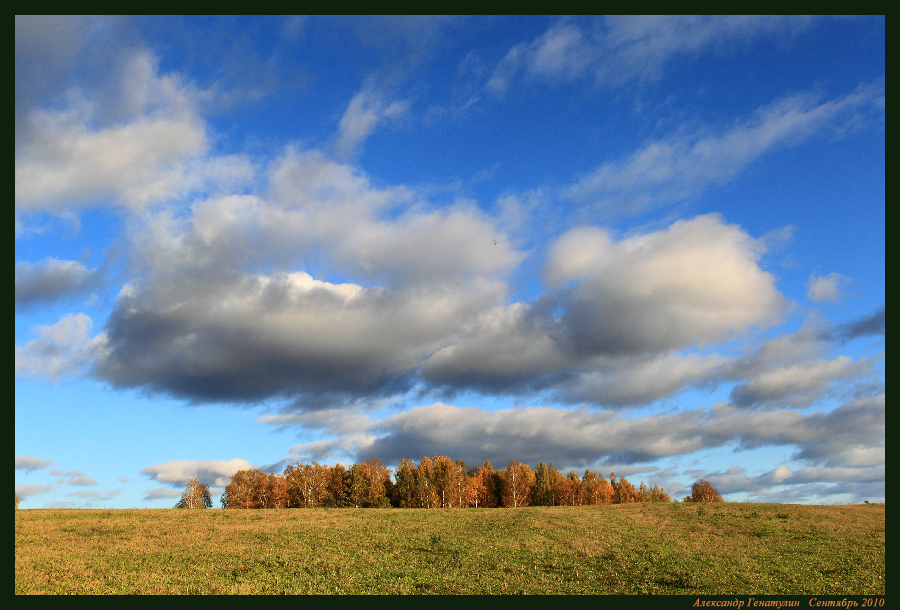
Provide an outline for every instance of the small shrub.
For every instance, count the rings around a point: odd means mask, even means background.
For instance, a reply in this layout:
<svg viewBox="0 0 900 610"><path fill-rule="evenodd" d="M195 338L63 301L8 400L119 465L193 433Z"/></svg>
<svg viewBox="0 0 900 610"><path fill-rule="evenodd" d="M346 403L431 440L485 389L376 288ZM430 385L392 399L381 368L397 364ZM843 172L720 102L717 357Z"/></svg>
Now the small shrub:
<svg viewBox="0 0 900 610"><path fill-rule="evenodd" d="M701 480L692 485L692 493L690 497L692 502L723 502L724 500L715 487L714 488L708 480Z"/></svg>

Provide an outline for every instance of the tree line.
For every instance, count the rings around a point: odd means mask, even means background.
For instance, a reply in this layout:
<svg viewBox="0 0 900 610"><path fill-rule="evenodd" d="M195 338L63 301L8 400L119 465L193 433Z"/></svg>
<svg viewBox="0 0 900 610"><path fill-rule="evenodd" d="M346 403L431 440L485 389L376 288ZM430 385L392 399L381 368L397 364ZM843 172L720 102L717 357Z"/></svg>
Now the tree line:
<svg viewBox="0 0 900 610"><path fill-rule="evenodd" d="M600 474L587 469L582 476L573 471L564 475L551 464L539 463L534 471L526 464L511 459L506 469L496 470L488 460L481 466L467 467L462 460L453 461L447 456L424 457L417 463L405 458L393 472L375 458L346 468L340 464L329 466L317 463L289 465L282 474L266 473L257 469L240 470L234 473L221 498L223 508L315 508L320 507L395 508L475 508L543 506L572 506L640 502L671 502L670 497L657 485L647 487L642 480L637 487L611 473L608 481ZM201 492L194 490L179 502L180 507L208 507ZM188 502L195 494L199 500Z"/></svg>

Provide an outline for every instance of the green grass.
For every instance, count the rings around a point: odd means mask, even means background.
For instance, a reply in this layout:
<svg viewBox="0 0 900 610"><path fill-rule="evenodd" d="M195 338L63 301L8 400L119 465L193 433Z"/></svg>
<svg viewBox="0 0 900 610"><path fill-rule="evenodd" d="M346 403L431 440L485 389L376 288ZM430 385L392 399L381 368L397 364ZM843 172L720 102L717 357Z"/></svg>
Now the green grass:
<svg viewBox="0 0 900 610"><path fill-rule="evenodd" d="M18 510L15 516L15 593L314 594L789 594L846 595L885 594L885 505L828 506L741 504L694 505L677 503L548 508L435 510L402 509L197 510Z"/></svg>

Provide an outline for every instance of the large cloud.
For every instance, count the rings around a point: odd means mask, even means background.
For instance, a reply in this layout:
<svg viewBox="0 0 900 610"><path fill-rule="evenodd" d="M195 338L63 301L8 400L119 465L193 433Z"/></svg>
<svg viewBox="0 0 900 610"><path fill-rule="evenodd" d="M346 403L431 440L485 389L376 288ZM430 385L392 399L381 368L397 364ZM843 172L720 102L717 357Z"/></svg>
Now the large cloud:
<svg viewBox="0 0 900 610"><path fill-rule="evenodd" d="M420 379L445 390L538 391L566 382L565 400L620 405L648 401L710 377L714 361L672 356L672 351L729 339L753 327L773 324L785 304L770 275L759 269L760 245L743 231L713 215L677 222L666 230L616 240L603 229L577 228L562 236L551 249L546 274L552 291L530 303L502 304L507 292L502 278L522 258L482 215L466 208L437 212L414 205L385 218L381 211L409 205L409 194L373 189L364 177L317 155L290 155L274 171L269 199L250 196L219 198L198 202L187 218L157 216L136 239L136 255L147 272L122 290L108 323L96 372L115 385L144 387L200 401L248 401L305 396L307 405L404 393ZM274 258L287 268L325 251L334 268L383 285L324 281L302 271L248 272L248 268ZM659 387L613 386L631 371L654 366ZM347 224L334 215L344 209L358 221ZM615 358L632 357L627 368Z"/></svg>
<svg viewBox="0 0 900 610"><path fill-rule="evenodd" d="M682 355L670 353L659 357L649 358L627 358L610 365L586 372L556 387L555 395L565 403L584 403L615 407L648 404L665 397L672 396L687 388L712 387L728 379L722 374L727 367L727 359L717 355L705 357L695 354Z"/></svg>
<svg viewBox="0 0 900 610"><path fill-rule="evenodd" d="M205 138L201 130L187 122L167 119L142 120L120 127L90 132L68 117L45 114L34 116L35 141L25 148L16 160L15 179L15 199L18 207L26 209L70 209L73 204L86 204L120 195L126 203L143 204L174 195L174 183L181 178L180 160L205 150Z"/></svg>
<svg viewBox="0 0 900 610"><path fill-rule="evenodd" d="M76 61L85 45L92 25L103 19L81 16L15 15L15 89L16 143L25 135L28 110L35 107L39 99L54 99L65 87L69 70Z"/></svg>
<svg viewBox="0 0 900 610"><path fill-rule="evenodd" d="M650 400L708 377L714 366L713 360L674 357L669 352L731 338L753 326L768 326L775 322L786 303L774 286L774 278L758 268L759 244L734 225L726 225L718 216L704 216L675 223L666 230L617 240L599 228L577 228L566 233L552 246L545 275L552 291L530 304L519 303L482 313L467 333L429 358L422 367L425 377L434 383L455 387L474 387L486 391L533 390L564 382L562 396L617 406ZM621 377L652 366L658 374L655 388L644 383L641 388ZM622 380L626 383L617 389L611 388ZM621 357L631 357L626 366Z"/></svg>
<svg viewBox="0 0 900 610"><path fill-rule="evenodd" d="M851 400L832 410L805 415L793 410L782 410L763 413L748 413L730 405L720 404L711 410L711 420L702 432L708 442L722 442L737 437L741 447L749 449L771 445L794 445L798 447L796 458L828 466L866 466L884 462L885 406L884 393Z"/></svg>
<svg viewBox="0 0 900 610"><path fill-rule="evenodd" d="M102 70L110 78L92 85L82 84L67 91L64 106L33 105L17 104L17 130L15 164L15 202L17 214L33 212L69 213L79 207L115 204L137 209L205 188L227 188L247 179L253 170L243 156L207 157L211 145L205 123L197 114L196 107L200 94L176 75L159 73L156 58L148 52L124 47L106 50L112 62ZM60 25L51 20L25 20L22 25L29 33L46 28L42 35L46 38L55 26L66 25L65 30L80 31L84 23L64 19ZM26 58L22 79L39 80L44 74ZM19 90L18 49L19 20L17 18L17 95Z"/></svg>
<svg viewBox="0 0 900 610"><path fill-rule="evenodd" d="M578 362L573 360L556 338L556 326L541 308L522 303L517 303L509 306L492 308L472 319L461 335L429 357L422 367L423 376L430 383L448 390L468 388L490 393L532 391L541 390L574 374L570 367L578 367Z"/></svg>
<svg viewBox="0 0 900 610"><path fill-rule="evenodd" d="M353 284L328 284L301 273L247 279L239 284L222 287L233 294L198 294L174 307L167 303L151 303L123 295L107 327L108 353L96 366L100 374L117 385L143 386L198 400L260 400L274 396L289 396L305 392L344 392L354 395L388 392L395 383L401 392L409 387L405 378L431 350L471 303L457 293L394 293L379 289L365 289Z"/></svg>
<svg viewBox="0 0 900 610"><path fill-rule="evenodd" d="M196 400L255 401L278 396L338 393L349 397L406 391L420 362L487 307L502 301L506 289L499 277L522 258L480 212L464 205L437 212L409 202L408 192L373 189L364 176L315 154L289 154L273 171L267 199L251 196L216 198L196 203L189 218L156 215L136 238L135 257L146 272L121 291L106 329L106 351L95 367L99 375L117 385L145 387ZM348 281L329 282L289 268L306 267L314 261L337 275L348 273L377 284L368 286ZM274 259L278 267L266 269Z"/></svg>
<svg viewBox="0 0 900 610"><path fill-rule="evenodd" d="M605 355L621 355L658 352L721 340L754 326L773 324L786 303L774 286L774 278L757 266L759 245L737 226L725 224L718 216L710 215L675 223L666 230L616 241L605 231L598 229L576 229L562 236L552 248L546 277L555 285L578 282L567 297L561 321L568 341L578 352Z"/></svg>
<svg viewBox="0 0 900 610"><path fill-rule="evenodd" d="M731 393L731 400L736 406L746 407L766 404L801 407L810 406L829 391L835 383L857 378L871 372L871 364L866 360L853 361L849 356L840 356L832 360L817 360L791 366L774 367L754 377L733 389Z"/></svg>
<svg viewBox="0 0 900 610"><path fill-rule="evenodd" d="M733 444L746 449L774 445L795 446L797 459L828 467L867 467L884 463L884 395L853 400L829 412L804 414L791 410L749 413L726 404L671 414L657 414L640 417L621 417L608 412L542 407L527 407L489 411L471 407L465 408L439 403L392 415L371 427L376 440L358 449L357 458L361 460L376 457L388 463L424 455L445 454L472 464L487 460L504 465L510 458L533 464L539 461L553 462L559 467L580 467L600 463L639 463Z"/></svg>
<svg viewBox="0 0 900 610"><path fill-rule="evenodd" d="M745 468L733 466L724 471L712 472L697 471L692 473L697 477L709 480L726 499L729 494L744 493L756 501L784 503L844 503L848 502L858 503L867 498L884 498L884 484L885 470L882 464L868 467L805 467L795 470L783 465L755 476L748 475Z"/></svg>

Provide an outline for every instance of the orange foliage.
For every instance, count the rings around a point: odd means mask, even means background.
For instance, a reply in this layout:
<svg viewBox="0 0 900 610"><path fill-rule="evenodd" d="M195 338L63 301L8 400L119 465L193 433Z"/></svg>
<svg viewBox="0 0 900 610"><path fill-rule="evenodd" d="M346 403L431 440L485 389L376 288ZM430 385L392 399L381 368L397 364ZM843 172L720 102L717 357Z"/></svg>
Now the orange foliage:
<svg viewBox="0 0 900 610"><path fill-rule="evenodd" d="M692 485L692 493L690 497L692 502L724 502L723 498L716 489L708 480L701 480Z"/></svg>
<svg viewBox="0 0 900 610"><path fill-rule="evenodd" d="M316 463L287 466L283 475L265 473L257 469L241 470L234 474L222 497L224 508L280 508L340 506L369 507L391 505L399 507L433 508L470 507L522 507L535 504L557 506L591 505L629 502L670 501L669 496L658 486L647 488L642 481L637 491L625 478L618 480L613 472L608 483L601 474L586 470L582 478L575 471L564 476L553 467L540 463L536 473L526 464L511 460L505 470L496 472L488 460L480 467L467 468L461 460L454 462L448 456L423 457L418 467L411 460L403 459L394 474L380 460L374 459L346 468L339 463L332 467ZM696 493L703 497L706 487L695 485ZM713 487L717 499L695 501L722 501Z"/></svg>

